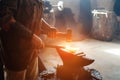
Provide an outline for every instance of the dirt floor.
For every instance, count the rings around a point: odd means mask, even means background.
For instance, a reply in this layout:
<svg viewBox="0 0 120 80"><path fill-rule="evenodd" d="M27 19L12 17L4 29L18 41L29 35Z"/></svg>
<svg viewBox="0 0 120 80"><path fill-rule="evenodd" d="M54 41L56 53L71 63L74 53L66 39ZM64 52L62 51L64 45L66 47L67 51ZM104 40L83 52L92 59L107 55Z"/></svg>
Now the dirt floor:
<svg viewBox="0 0 120 80"><path fill-rule="evenodd" d="M120 58L120 40L114 40L110 42L101 41L93 39L85 39L85 40L68 43L73 47L79 48L78 52L83 52L90 58L96 59L94 60L96 61L92 64L87 67L98 69L97 70L102 74L103 78L103 80L120 80L120 62L119 64ZM54 69L57 65L58 64L62 64L61 58L60 58L58 54L54 48L45 48L40 55L40 57L44 63L47 69ZM54 42L50 42L48 43L60 44L65 44L63 45L67 44L62 42L56 41L52 41Z"/></svg>

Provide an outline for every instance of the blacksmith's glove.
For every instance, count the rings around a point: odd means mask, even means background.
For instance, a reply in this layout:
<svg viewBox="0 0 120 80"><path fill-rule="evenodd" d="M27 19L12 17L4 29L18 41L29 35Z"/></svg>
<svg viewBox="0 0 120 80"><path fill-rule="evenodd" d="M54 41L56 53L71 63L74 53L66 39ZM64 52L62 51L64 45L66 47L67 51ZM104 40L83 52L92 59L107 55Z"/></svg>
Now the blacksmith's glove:
<svg viewBox="0 0 120 80"><path fill-rule="evenodd" d="M33 35L32 42L35 48L36 48L40 49L45 47L44 43L41 38L34 34Z"/></svg>
<svg viewBox="0 0 120 80"><path fill-rule="evenodd" d="M54 38L52 39L56 38L57 31L56 28L50 28L48 32L47 33L47 34L49 38Z"/></svg>

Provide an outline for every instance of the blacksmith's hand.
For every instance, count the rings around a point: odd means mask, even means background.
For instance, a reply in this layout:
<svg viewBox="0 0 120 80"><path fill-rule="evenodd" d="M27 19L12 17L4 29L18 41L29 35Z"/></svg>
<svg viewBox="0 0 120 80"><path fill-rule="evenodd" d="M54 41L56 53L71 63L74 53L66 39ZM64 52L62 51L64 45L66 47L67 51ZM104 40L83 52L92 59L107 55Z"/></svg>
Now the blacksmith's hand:
<svg viewBox="0 0 120 80"><path fill-rule="evenodd" d="M40 37L39 37L35 34L33 34L32 42L36 49L37 47L39 49L44 48L45 44L44 46L44 43Z"/></svg>
<svg viewBox="0 0 120 80"><path fill-rule="evenodd" d="M49 38L56 38L56 34L57 32L56 28L50 28L50 29L47 34Z"/></svg>

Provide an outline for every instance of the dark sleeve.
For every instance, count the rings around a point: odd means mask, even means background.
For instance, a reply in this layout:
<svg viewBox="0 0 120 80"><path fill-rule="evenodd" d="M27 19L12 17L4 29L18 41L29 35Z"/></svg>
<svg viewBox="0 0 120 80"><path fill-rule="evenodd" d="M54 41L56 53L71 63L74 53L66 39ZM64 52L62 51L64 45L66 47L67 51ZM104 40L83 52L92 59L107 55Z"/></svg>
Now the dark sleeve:
<svg viewBox="0 0 120 80"><path fill-rule="evenodd" d="M10 30L15 34L18 36L25 38L31 38L32 36L32 31L25 27L23 24L16 20L16 22L11 24L9 24L10 19L11 19L12 16L15 20L14 16L15 10L15 8L6 7L6 4L4 3L3 2L0 6L0 26L4 31L4 25L7 24L9 25L6 26L10 28L7 30Z"/></svg>
<svg viewBox="0 0 120 80"><path fill-rule="evenodd" d="M30 30L20 23L18 22L15 23L11 25L10 26L11 29L9 29L13 31L11 32L13 32L18 36L24 38L32 38L33 34L31 31L32 30Z"/></svg>
<svg viewBox="0 0 120 80"><path fill-rule="evenodd" d="M9 22L9 21L11 17L10 16L5 18L3 16L4 20L1 20L5 22L2 22L2 28L5 32L4 28L5 30L4 25L4 24L8 24L8 25L7 26L9 27L8 31L13 32L15 34L17 34L15 35L23 38L31 38L33 34L32 31L27 28L21 23L18 21L14 22L16 23L9 24L7 23Z"/></svg>

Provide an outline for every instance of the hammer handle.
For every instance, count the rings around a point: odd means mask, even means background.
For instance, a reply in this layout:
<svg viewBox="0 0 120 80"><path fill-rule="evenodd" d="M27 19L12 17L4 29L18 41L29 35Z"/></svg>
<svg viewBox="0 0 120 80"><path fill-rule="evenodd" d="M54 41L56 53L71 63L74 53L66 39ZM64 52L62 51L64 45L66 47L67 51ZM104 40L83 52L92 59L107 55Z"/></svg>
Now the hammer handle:
<svg viewBox="0 0 120 80"><path fill-rule="evenodd" d="M64 46L60 46L54 45L45 45L45 47L52 48L64 48Z"/></svg>

